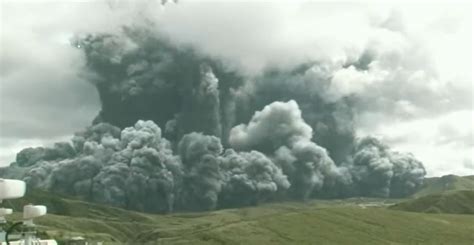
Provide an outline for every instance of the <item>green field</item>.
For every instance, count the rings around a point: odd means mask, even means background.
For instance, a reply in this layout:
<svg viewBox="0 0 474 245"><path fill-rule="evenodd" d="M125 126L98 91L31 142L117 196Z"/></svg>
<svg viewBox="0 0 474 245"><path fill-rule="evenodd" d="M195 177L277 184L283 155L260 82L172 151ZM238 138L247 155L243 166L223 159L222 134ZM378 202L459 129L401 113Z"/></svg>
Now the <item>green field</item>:
<svg viewBox="0 0 474 245"><path fill-rule="evenodd" d="M180 229L168 231L161 229L149 232L139 238L139 242L156 241L160 238L163 244L300 244L413 244L417 243L430 244L472 244L474 240L473 216L451 215L439 215L412 213L388 210L384 208L367 208L351 205L345 205L329 207L315 204L296 208L289 204L286 206L267 206L253 209L229 210L210 214L196 219L207 223L186 229Z"/></svg>
<svg viewBox="0 0 474 245"><path fill-rule="evenodd" d="M374 199L355 199L328 201L313 201L305 203L291 202L264 205L256 207L222 210L212 212L190 213L179 213L168 215L153 215L134 212L73 200L62 200L72 211L67 216L50 214L36 221L44 235L63 241L70 237L79 235L95 241L103 241L110 244L119 243L142 244L146 243L153 244L474 244L474 216L466 215L432 214L408 212L387 209L390 202ZM20 218L18 213L14 218Z"/></svg>
<svg viewBox="0 0 474 245"><path fill-rule="evenodd" d="M140 213L63 197L57 195L39 191L28 193L24 198L3 203L4 206L20 211L23 205L30 203L48 205L49 214L36 220L42 237L51 237L63 242L74 236L82 236L91 241L101 241L109 244L302 244L474 244L474 215L470 214L474 207L474 191L462 191L469 187L470 179L466 180L460 177L441 180L437 178L425 185L419 198L398 200L394 199L355 198L340 200L314 200L307 202L289 202L264 204L257 207L221 210L210 212L188 213L177 213L162 215ZM16 213L8 220L19 220L22 214ZM438 194L427 194L436 190Z"/></svg>
<svg viewBox="0 0 474 245"><path fill-rule="evenodd" d="M459 190L457 191L449 191L437 194L432 194L420 197L412 200L408 200L400 203L391 208L395 210L400 210L416 212L437 213L465 214L474 214L474 190Z"/></svg>

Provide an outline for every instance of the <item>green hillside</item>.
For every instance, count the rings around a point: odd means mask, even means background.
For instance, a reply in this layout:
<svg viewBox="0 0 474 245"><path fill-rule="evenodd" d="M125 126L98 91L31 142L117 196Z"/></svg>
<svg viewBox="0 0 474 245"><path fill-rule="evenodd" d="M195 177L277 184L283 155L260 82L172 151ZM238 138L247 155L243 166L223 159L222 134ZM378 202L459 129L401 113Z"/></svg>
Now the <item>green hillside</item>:
<svg viewBox="0 0 474 245"><path fill-rule="evenodd" d="M61 240L80 235L95 241L108 241L110 242L127 241L138 232L150 229L155 226L155 216L148 214L125 210L109 206L91 203L73 199L66 198L53 194L37 190L35 191L28 191L24 198L5 201L3 207L13 208L17 212L9 219L14 220L20 220L22 207L27 204L44 205L48 206L48 215L38 218L36 222L39 226L41 231L45 231L44 237L52 237Z"/></svg>
<svg viewBox="0 0 474 245"><path fill-rule="evenodd" d="M303 208L286 208L271 207L270 215L262 215L269 207L263 207L252 209L232 210L200 217L200 220L208 220L207 225L196 226L189 229L162 230L158 229L153 232L149 232L139 237L139 242L154 241L161 237L162 244L299 244L412 244L416 243L431 244L471 244L474 239L473 217L463 216L423 214L395 211L379 208L366 208L350 205L327 207L320 207L316 205Z"/></svg>
<svg viewBox="0 0 474 245"><path fill-rule="evenodd" d="M44 235L63 241L70 237L80 235L95 241L104 241L108 244L124 243L135 244L306 244L405 244L409 243L438 244L471 244L474 239L474 222L471 215L432 214L407 212L387 209L386 206L393 204L393 200L367 199L358 198L331 201L315 200L307 203L295 202L278 203L246 208L196 213L178 213L167 215L152 215L128 211L116 208L53 196L44 192L34 193L19 201L4 203L4 207L10 205L18 211L24 203L31 202L50 206L50 214L35 221ZM17 213L9 220L18 220L21 214Z"/></svg>
<svg viewBox="0 0 474 245"><path fill-rule="evenodd" d="M474 190L463 190L459 191L449 191L438 194L433 194L402 202L391 207L392 209L416 212L437 213L467 214L474 214Z"/></svg>
<svg viewBox="0 0 474 245"><path fill-rule="evenodd" d="M468 176L444 175L446 176L439 177L425 178L423 185L419 191L412 196L417 197L424 196L426 195L435 194L447 191L460 190L474 190L474 175Z"/></svg>

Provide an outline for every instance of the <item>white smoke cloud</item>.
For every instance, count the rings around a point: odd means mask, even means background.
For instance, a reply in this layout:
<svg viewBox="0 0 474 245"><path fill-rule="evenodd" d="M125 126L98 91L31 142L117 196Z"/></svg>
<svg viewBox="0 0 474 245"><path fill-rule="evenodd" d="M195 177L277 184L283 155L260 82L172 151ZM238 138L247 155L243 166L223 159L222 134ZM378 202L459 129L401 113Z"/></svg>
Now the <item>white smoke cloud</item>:
<svg viewBox="0 0 474 245"><path fill-rule="evenodd" d="M234 149L246 150L253 149L274 150L283 145L292 146L295 142L303 140L308 141L312 138L312 128L304 122L301 115L301 111L294 99L287 102L275 102L266 106L261 111L257 111L248 124L242 124L235 127L230 131L229 142Z"/></svg>

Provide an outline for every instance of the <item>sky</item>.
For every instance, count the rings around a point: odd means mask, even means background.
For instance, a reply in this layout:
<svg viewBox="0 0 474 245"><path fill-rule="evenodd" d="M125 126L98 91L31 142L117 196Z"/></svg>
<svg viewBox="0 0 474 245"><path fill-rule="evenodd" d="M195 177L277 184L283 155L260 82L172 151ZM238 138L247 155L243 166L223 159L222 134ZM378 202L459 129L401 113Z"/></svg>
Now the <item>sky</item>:
<svg viewBox="0 0 474 245"><path fill-rule="evenodd" d="M89 125L100 109L100 103L96 89L78 72L86 65L81 50L71 47L69 40L75 34L99 32L117 33L123 25L143 21L143 16L157 23L157 28L174 42L194 45L207 54L223 59L232 67L250 75L260 73L267 65L285 67L309 60L319 60L333 74L329 99L355 94L367 99L357 106L356 129L359 136L375 134L396 150L413 152L424 164L430 177L448 174L468 175L474 173L472 46L472 5L468 2L373 2L354 1L335 3L296 1L180 1L162 6L159 1L145 0L130 2L118 0L96 1L18 1L2 0L1 4L0 83L0 167L14 161L16 153L25 147L46 146L58 141L68 140L76 132ZM339 64L360 56L364 51L378 57L368 71L349 69L332 69Z"/></svg>

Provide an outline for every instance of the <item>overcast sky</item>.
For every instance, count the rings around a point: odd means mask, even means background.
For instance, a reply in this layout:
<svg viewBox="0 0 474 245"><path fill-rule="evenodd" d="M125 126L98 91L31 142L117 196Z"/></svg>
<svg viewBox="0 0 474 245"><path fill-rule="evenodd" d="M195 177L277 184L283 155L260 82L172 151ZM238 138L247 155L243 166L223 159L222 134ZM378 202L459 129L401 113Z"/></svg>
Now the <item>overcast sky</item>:
<svg viewBox="0 0 474 245"><path fill-rule="evenodd" d="M377 65L365 72L347 69L335 71L332 83L335 96L358 94L367 98L366 103L357 118L358 135L375 134L397 150L410 151L423 161L430 176L452 173L461 175L474 174L472 47L472 7L470 3L428 2L395 4L391 3L377 4L360 2L331 4L318 2L286 1L261 1L257 3L229 1L197 2L183 0L176 4L168 4L164 7L154 0L129 2L111 0L107 1L1 1L0 90L0 165L7 165L14 160L16 152L28 146L50 145L54 142L69 139L73 133L89 125L100 109L98 95L94 87L78 75L84 62L81 50L70 47L68 39L75 33L117 32L122 25L132 23L145 16L158 23L158 28L175 42L190 43L209 54L227 60L237 69L249 74L256 74L268 65L285 66L308 60L319 60L328 66L349 60L367 49L377 54Z"/></svg>

